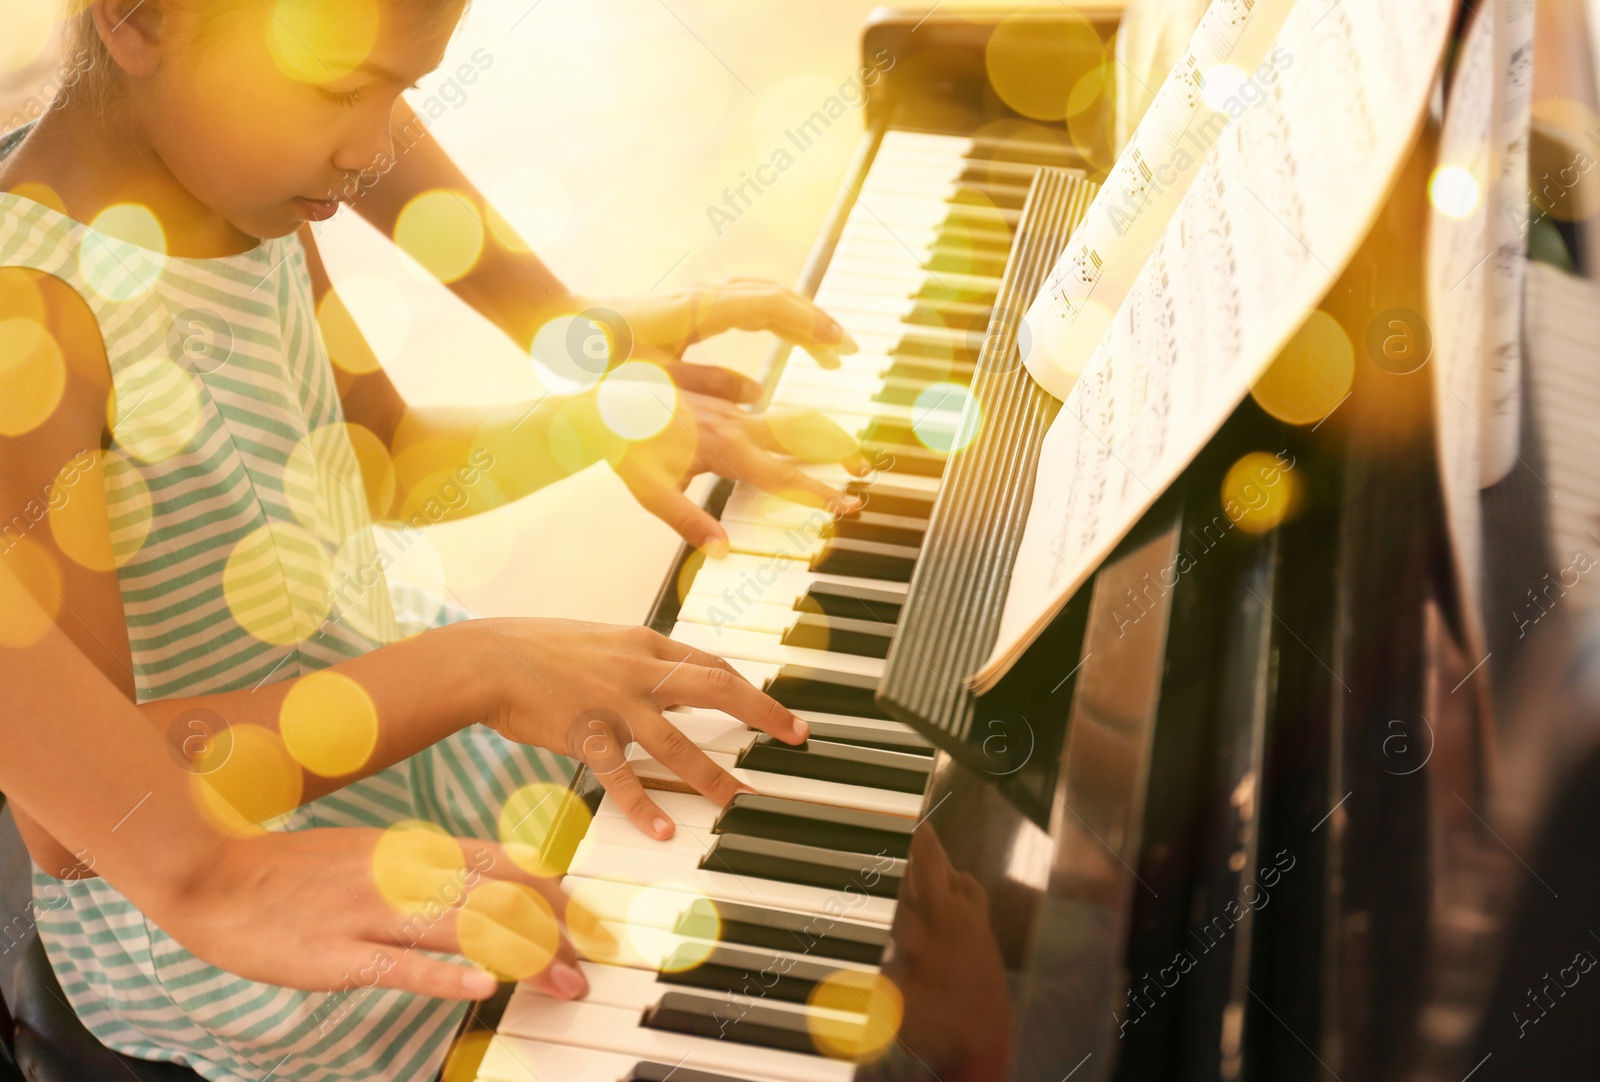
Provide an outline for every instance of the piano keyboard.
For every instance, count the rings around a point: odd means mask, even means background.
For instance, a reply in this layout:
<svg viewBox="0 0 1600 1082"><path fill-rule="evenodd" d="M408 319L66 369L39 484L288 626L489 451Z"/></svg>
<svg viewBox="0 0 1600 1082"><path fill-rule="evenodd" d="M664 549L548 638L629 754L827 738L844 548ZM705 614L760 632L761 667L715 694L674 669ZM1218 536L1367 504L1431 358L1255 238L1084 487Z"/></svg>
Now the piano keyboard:
<svg viewBox="0 0 1600 1082"><path fill-rule="evenodd" d="M871 986L887 938L914 828L934 764L933 747L910 727L891 719L872 701L950 449L960 447L962 410L1029 184L1040 165L1074 165L1060 147L889 130L871 161L815 295L862 347L832 372L796 351L772 389L771 406L812 406L858 437L878 471L865 481L832 464L803 468L865 499L861 513L844 521L736 485L722 512L732 553L698 568L686 589L671 638L718 654L811 724L807 745L787 747L714 710L680 709L670 716L709 755L761 795L742 795L724 810L698 794L662 791L653 794L678 827L673 838L661 842L637 831L605 797L569 868L563 887L595 913L620 945L614 957L582 964L593 991L583 1002L560 1002L523 985L516 990L479 1069L482 1082L811 1080L849 1080L855 1065L820 1053L814 1034L868 1034L867 1015L814 1001L819 985ZM632 765L645 780L672 781L670 773L634 748Z"/></svg>

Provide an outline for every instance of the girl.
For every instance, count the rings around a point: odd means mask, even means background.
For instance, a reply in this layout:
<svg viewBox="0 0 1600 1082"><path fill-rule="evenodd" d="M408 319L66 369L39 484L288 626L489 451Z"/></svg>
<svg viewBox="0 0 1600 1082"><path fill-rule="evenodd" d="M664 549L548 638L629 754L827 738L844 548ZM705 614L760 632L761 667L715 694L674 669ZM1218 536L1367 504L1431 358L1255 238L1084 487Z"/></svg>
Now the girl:
<svg viewBox="0 0 1600 1082"><path fill-rule="evenodd" d="M407 408L333 305L307 226L359 190L367 216L389 224L412 194L441 186L477 202L467 181L424 139L396 163L389 132L406 118L399 91L439 63L464 0L95 0L74 24L99 59L95 84L45 116L0 166L0 350L8 386L0 397L1 507L46 506L6 534L6 558L69 635L183 752L195 734L228 750L193 763L201 806L227 827L389 826L420 819L463 837L515 834L541 785L565 782L564 751L607 751L633 739L706 796L725 804L739 786L662 717L668 704L713 706L792 743L805 739L805 724L712 657L641 630L535 620L467 621L404 638L382 574L394 556L374 538L374 516L426 523L489 507L605 457L646 504L714 555L725 540L679 491L686 477L709 468L840 511L844 498L778 452L864 465L847 436L815 418L770 425L706 394L718 378L674 364L686 344L734 326L779 331L827 363L852 346L832 320L784 289L739 280L705 291L598 306L572 296L498 228L474 271L452 286L525 346L552 317L604 309L613 359L659 360L681 386L647 380L485 413ZM221 972L183 949L104 881L75 878L40 929L73 1006L100 1040L127 1054L188 1064L208 1079L429 1078L462 1008L397 992L366 992L354 1003L256 983ZM629 770L608 760L604 782L639 828L666 838L674 828ZM616 437L604 395L636 409L664 403L670 415L649 440ZM71 854L30 823L25 834L40 869L71 867ZM543 978L569 997L586 991L578 971L556 961ZM583 348L570 360L581 371L595 359Z"/></svg>

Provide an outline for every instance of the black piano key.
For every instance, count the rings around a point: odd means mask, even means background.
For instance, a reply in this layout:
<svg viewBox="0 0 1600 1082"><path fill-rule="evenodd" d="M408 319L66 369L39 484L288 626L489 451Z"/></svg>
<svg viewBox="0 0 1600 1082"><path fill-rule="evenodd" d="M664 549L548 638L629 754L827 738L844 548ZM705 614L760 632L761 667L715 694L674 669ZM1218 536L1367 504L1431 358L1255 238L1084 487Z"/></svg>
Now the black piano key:
<svg viewBox="0 0 1600 1082"><path fill-rule="evenodd" d="M1083 155L1071 148L1060 144L981 136L976 138L966 157L977 160L993 159L1006 162L1063 168L1081 168L1084 163Z"/></svg>
<svg viewBox="0 0 1600 1082"><path fill-rule="evenodd" d="M819 983L838 973L844 968L814 959L789 957L745 948L719 946L706 953L702 944L687 943L680 946L657 976L657 983L805 1004Z"/></svg>
<svg viewBox="0 0 1600 1082"><path fill-rule="evenodd" d="M927 519L913 516L898 516L876 511L863 510L855 514L830 523L825 531L828 536L872 541L909 546L920 546L928 524ZM884 467L892 472L921 472L906 467L902 461L915 453L911 448L895 448L893 465Z"/></svg>
<svg viewBox="0 0 1600 1082"><path fill-rule="evenodd" d="M998 278L1003 273L1008 254L981 252L959 246L942 246L936 245L922 264L923 268L931 272L952 272Z"/></svg>
<svg viewBox="0 0 1600 1082"><path fill-rule="evenodd" d="M949 201L955 205L970 205L980 207L993 207L1020 211L1026 200L1027 188L1009 184L975 181L962 184Z"/></svg>
<svg viewBox="0 0 1600 1082"><path fill-rule="evenodd" d="M912 406L917 405L923 393L936 386L943 381L885 378L880 388L873 396L871 401L884 405L897 405Z"/></svg>
<svg viewBox="0 0 1600 1082"><path fill-rule="evenodd" d="M924 300L936 302L949 301L968 303L986 303L992 308L998 298L997 280L983 279L971 279L954 276L944 276L930 279L923 283L910 295L912 300Z"/></svg>
<svg viewBox="0 0 1600 1082"><path fill-rule="evenodd" d="M972 362L923 358L910 358L896 357L884 375L885 379L918 380L928 382L948 382L966 385L970 384L976 369L976 362Z"/></svg>
<svg viewBox="0 0 1600 1082"><path fill-rule="evenodd" d="M978 332L955 332L909 328L892 350L890 354L943 359L975 361L983 345L985 334Z"/></svg>
<svg viewBox="0 0 1600 1082"><path fill-rule="evenodd" d="M892 638L893 627L876 621L867 621L803 613L781 637L782 645L809 648L862 657L886 658Z"/></svg>
<svg viewBox="0 0 1600 1082"><path fill-rule="evenodd" d="M917 325L954 327L971 330L981 327L986 328L993 310L992 306L978 303L956 301L940 302L918 300L903 320L906 324Z"/></svg>
<svg viewBox="0 0 1600 1082"><path fill-rule="evenodd" d="M825 542L822 548L811 560L810 569L814 572L909 583L919 550L914 547L836 538Z"/></svg>
<svg viewBox="0 0 1600 1082"><path fill-rule="evenodd" d="M1008 162L993 159L968 159L958 180L964 184L983 182L999 183L1028 188L1038 171L1038 165Z"/></svg>
<svg viewBox="0 0 1600 1082"><path fill-rule="evenodd" d="M846 486L846 494L858 498L864 506L883 513L908 516L930 517L935 497L933 493L898 488L887 482L880 480L873 483L849 482Z"/></svg>
<svg viewBox="0 0 1600 1082"><path fill-rule="evenodd" d="M796 746L781 743L763 733L737 759L741 768L893 791L920 794L926 789L933 760L927 756L813 739Z"/></svg>
<svg viewBox="0 0 1600 1082"><path fill-rule="evenodd" d="M807 719L811 738L866 747L894 750L928 756L934 755L934 748L927 740L911 730L887 730L864 727L849 720L837 721L820 718L814 714Z"/></svg>
<svg viewBox="0 0 1600 1082"><path fill-rule="evenodd" d="M843 892L848 887L873 897L894 898L899 892L905 866L904 860L886 855L840 852L811 845L738 835L725 834L718 837L699 865L700 869Z"/></svg>
<svg viewBox="0 0 1600 1082"><path fill-rule="evenodd" d="M881 463L879 468L885 472L931 477L942 477L948 458L948 453L924 447L862 443L863 452L873 461ZM886 537L875 539L894 540ZM920 544L920 537L915 543ZM842 533L838 536L849 536Z"/></svg>
<svg viewBox="0 0 1600 1082"><path fill-rule="evenodd" d="M726 1075L687 1069L677 1066L640 1060L620 1082L748 1082L748 1080Z"/></svg>
<svg viewBox="0 0 1600 1082"><path fill-rule="evenodd" d="M795 608L801 611L854 619L871 619L893 625L898 619L905 595L889 591L827 582L813 582L808 586L806 594L795 602Z"/></svg>
<svg viewBox="0 0 1600 1082"><path fill-rule="evenodd" d="M698 899L676 920L673 932L677 935L704 940L772 949L866 964L878 964L888 940L888 929L821 914L805 914L746 904Z"/></svg>
<svg viewBox="0 0 1600 1082"><path fill-rule="evenodd" d="M799 800L762 795L742 794L720 813L713 826L713 832L802 843L845 852L883 854L899 858L907 858L915 821L896 816Z"/></svg>
<svg viewBox="0 0 1600 1082"><path fill-rule="evenodd" d="M1008 230L1015 230L1021 216L1020 210L987 206L952 204L950 210L940 224L941 229L955 230L972 229L993 231L1002 223Z"/></svg>
<svg viewBox="0 0 1600 1082"><path fill-rule="evenodd" d="M647 1028L815 1055L816 1050L805 1014L780 1010L750 1002L748 998L721 997L692 993L668 992L654 1005L646 1009L641 1023Z"/></svg>
<svg viewBox="0 0 1600 1082"><path fill-rule="evenodd" d="M766 694L793 711L810 711L884 720L893 720L873 701L877 683L875 678L806 666L783 665L777 674L767 681Z"/></svg>

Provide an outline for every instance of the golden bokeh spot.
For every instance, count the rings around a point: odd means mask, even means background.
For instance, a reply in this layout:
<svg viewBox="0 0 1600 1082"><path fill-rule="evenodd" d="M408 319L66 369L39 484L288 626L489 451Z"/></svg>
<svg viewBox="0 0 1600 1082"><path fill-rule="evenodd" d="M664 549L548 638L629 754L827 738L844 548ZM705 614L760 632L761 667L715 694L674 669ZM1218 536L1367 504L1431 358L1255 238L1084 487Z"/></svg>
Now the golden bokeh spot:
<svg viewBox="0 0 1600 1082"><path fill-rule="evenodd" d="M1276 456L1267 452L1250 452L1240 458L1228 470L1221 487L1221 499L1224 512L1242 531L1252 534L1265 533L1281 524L1299 506L1298 481Z"/></svg>
<svg viewBox="0 0 1600 1082"><path fill-rule="evenodd" d="M324 777L339 777L359 771L371 758L378 739L379 723L376 708L367 692L354 680L338 672L325 670L306 676L292 687L280 708L279 729L288 753L305 769Z"/></svg>
<svg viewBox="0 0 1600 1082"><path fill-rule="evenodd" d="M338 81L368 60L378 35L379 17L377 0L346 0L333 4L320 0L275 0L266 19L267 43L273 59L285 74L302 83L330 84L329 90L339 91Z"/></svg>
<svg viewBox="0 0 1600 1082"><path fill-rule="evenodd" d="M295 444L285 461L282 480L284 498L294 518L317 537L336 545L342 543L349 531L365 523L347 520L340 512L357 481L342 475L341 467L349 467L344 425L333 423L311 430Z"/></svg>
<svg viewBox="0 0 1600 1082"><path fill-rule="evenodd" d="M367 427L354 423L345 423L344 429L359 466L363 488L366 498L369 517L374 521L384 520L393 504L397 487L397 476L393 461L382 439Z"/></svg>
<svg viewBox="0 0 1600 1082"><path fill-rule="evenodd" d="M564 924L569 938L580 955L588 959L605 964L620 965L633 965L643 961L628 954L625 948L609 930L596 912L582 902L582 887L577 887L566 901L564 909Z"/></svg>
<svg viewBox="0 0 1600 1082"><path fill-rule="evenodd" d="M530 349L530 358L536 375L542 385L555 393L575 394L593 387L609 370L615 351L614 335L608 323L574 314L557 316L543 324L537 331Z"/></svg>
<svg viewBox="0 0 1600 1082"><path fill-rule="evenodd" d="M0 647L23 648L36 644L54 624L60 612L63 587L61 571L52 555L42 546L27 537L13 538L0 534Z"/></svg>
<svg viewBox="0 0 1600 1082"><path fill-rule="evenodd" d="M480 212L469 194L441 188L425 192L411 199L399 214L394 230L394 240L397 246L417 260L429 273L445 283L453 282L470 273L482 254L485 237L485 228Z"/></svg>
<svg viewBox="0 0 1600 1082"><path fill-rule="evenodd" d="M1084 73L1073 86L1067 105L1067 127L1074 146L1098 169L1109 170L1116 162L1115 114L1112 105L1115 99L1115 73L1112 58L1108 50L1105 61Z"/></svg>
<svg viewBox="0 0 1600 1082"><path fill-rule="evenodd" d="M693 913L704 913L706 907L714 907L709 899L688 884L669 882L646 887L638 891L629 906L626 928L633 949L644 958L653 960L660 968L681 971L695 968L708 958L716 945L714 935L687 941L677 929Z"/></svg>
<svg viewBox="0 0 1600 1082"><path fill-rule="evenodd" d="M592 817L586 805L565 786L552 783L534 783L518 789L507 799L498 816L498 837L510 858L522 869L538 876L553 877L564 873L571 855L586 832Z"/></svg>
<svg viewBox="0 0 1600 1082"><path fill-rule="evenodd" d="M459 902L465 890L467 868L460 844L439 825L420 820L405 820L387 827L379 839L373 854L373 877L380 894L398 911L409 916L421 912L431 920L440 918L446 910Z"/></svg>
<svg viewBox="0 0 1600 1082"><path fill-rule="evenodd" d="M1448 217L1462 219L1469 217L1478 207L1481 197L1481 186L1471 171L1459 165L1441 165L1435 169L1429 180L1428 191L1430 200L1435 208Z"/></svg>
<svg viewBox="0 0 1600 1082"><path fill-rule="evenodd" d="M223 590L230 611L241 627L260 640L276 645L292 645L313 636L329 615L333 569L323 545L304 528L284 522L271 522L256 529L236 543L223 568ZM285 583L294 582L292 591Z"/></svg>
<svg viewBox="0 0 1600 1082"><path fill-rule="evenodd" d="M465 440L440 437L412 442L392 458L392 463L398 485L405 490L419 489L431 478L452 474L467 462L472 445ZM419 494L411 492L412 499ZM421 498L431 498L435 493Z"/></svg>
<svg viewBox="0 0 1600 1082"><path fill-rule="evenodd" d="M690 553L678 575L676 587L679 602L682 603L687 597L700 570L705 564L708 557L704 550L697 549Z"/></svg>
<svg viewBox="0 0 1600 1082"><path fill-rule="evenodd" d="M232 738L231 751L220 765L203 775L193 775L191 780L200 808L217 827L227 833L258 833L262 827L294 810L301 802L303 780L301 770L288 753L278 734L261 726L236 723L230 727Z"/></svg>
<svg viewBox="0 0 1600 1082"><path fill-rule="evenodd" d="M507 981L523 980L536 976L549 966L561 943L561 931L550 903L539 891L523 884L491 879L482 883L471 892L457 918L457 930L462 955Z"/></svg>
<svg viewBox="0 0 1600 1082"><path fill-rule="evenodd" d="M97 215L90 224L94 230L142 249L164 254L166 250L166 240L164 228L151 209L143 204L131 203L123 203L110 206Z"/></svg>
<svg viewBox="0 0 1600 1082"><path fill-rule="evenodd" d="M1355 366L1353 345L1339 322L1321 309L1313 311L1252 388L1251 395L1260 407L1275 418L1289 424L1301 425L1319 423L1340 404L1351 389Z"/></svg>
<svg viewBox="0 0 1600 1082"><path fill-rule="evenodd" d="M330 585L330 614L368 638L384 643L397 640L401 634L390 598L390 570L406 559L412 546L431 550L419 536L378 529L368 526L350 535L341 546L334 559ZM429 580L423 588L439 595L443 590L443 578L441 574ZM437 612L422 614L430 622Z"/></svg>
<svg viewBox="0 0 1600 1082"><path fill-rule="evenodd" d="M47 320L46 304L33 273L23 267L0 267L0 312L5 312L7 319L32 320L44 325Z"/></svg>
<svg viewBox="0 0 1600 1082"><path fill-rule="evenodd" d="M83 234L79 247L79 266L85 281L101 297L114 302L125 302L145 295L155 288L164 266L166 242L164 229L152 211L143 204L125 204L109 206L90 223L91 229Z"/></svg>
<svg viewBox="0 0 1600 1082"><path fill-rule="evenodd" d="M163 462L190 445L200 430L203 414L203 395L197 379L168 358L156 356L129 364L114 373L114 392L108 404L108 423L115 443L125 453L146 463Z"/></svg>
<svg viewBox="0 0 1600 1082"><path fill-rule="evenodd" d="M460 1035L454 1043L441 1070L440 1082L476 1082L482 1063L496 1035L490 1030L476 1030Z"/></svg>
<svg viewBox="0 0 1600 1082"><path fill-rule="evenodd" d="M800 408L781 408L767 413L765 417L769 430L783 451L792 456L808 462L819 463L838 462L860 451L859 443L855 438L819 411L808 407Z"/></svg>
<svg viewBox="0 0 1600 1082"><path fill-rule="evenodd" d="M50 487L50 527L57 546L69 559L91 571L111 572L118 565L108 524L107 488L102 469L102 452L93 452L71 461L58 472ZM87 468L78 467L86 458Z"/></svg>
<svg viewBox="0 0 1600 1082"><path fill-rule="evenodd" d="M375 371L384 364L394 362L402 352L409 335L409 309L401 289L387 278L375 275L355 275L340 280L324 297L318 308L318 323L330 360L346 372L357 375Z"/></svg>
<svg viewBox="0 0 1600 1082"><path fill-rule="evenodd" d="M119 567L125 566L144 546L152 529L154 517L153 498L135 462L115 450L101 453L100 470L103 477L110 535L115 565Z"/></svg>
<svg viewBox="0 0 1600 1082"><path fill-rule="evenodd" d="M29 318L9 318L0 321L0 436L19 436L30 432L51 416L59 404L66 386L66 367L62 352L52 333L39 321Z"/></svg>
<svg viewBox="0 0 1600 1082"><path fill-rule="evenodd" d="M1068 117L1073 88L1081 72L1105 63L1108 51L1090 25L1085 20L1062 20L1019 13L1002 18L987 43L985 58L990 81L1001 98L1018 113L1035 120L1054 121Z"/></svg>
<svg viewBox="0 0 1600 1082"><path fill-rule="evenodd" d="M344 371L356 375L377 371L382 365L362 332L339 290L328 291L317 307L317 322L327 352L332 363Z"/></svg>
<svg viewBox="0 0 1600 1082"><path fill-rule="evenodd" d="M24 182L10 189L12 194L38 203L66 216L71 216L64 202L52 188L45 184L33 182Z"/></svg>
<svg viewBox="0 0 1600 1082"><path fill-rule="evenodd" d="M813 988L807 1002L817 1013L807 1016L812 1038L819 1051L830 1057L858 1062L870 1062L880 1057L895 1041L904 1013L904 998L893 981L882 973L844 970L830 975Z"/></svg>
<svg viewBox="0 0 1600 1082"><path fill-rule="evenodd" d="M641 441L656 436L672 421L677 402L677 389L663 368L648 362L626 362L614 370L602 382L598 391L598 410L607 428L625 441Z"/></svg>

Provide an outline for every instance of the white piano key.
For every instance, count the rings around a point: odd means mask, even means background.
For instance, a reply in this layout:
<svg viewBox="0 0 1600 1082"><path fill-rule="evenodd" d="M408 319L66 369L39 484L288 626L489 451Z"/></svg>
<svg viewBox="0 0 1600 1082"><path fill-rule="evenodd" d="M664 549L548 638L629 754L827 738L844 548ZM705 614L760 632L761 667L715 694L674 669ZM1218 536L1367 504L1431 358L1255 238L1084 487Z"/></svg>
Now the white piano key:
<svg viewBox="0 0 1600 1082"><path fill-rule="evenodd" d="M757 1074L787 1082L849 1082L855 1073L852 1063L749 1045L652 1030L640 1025L639 1011L582 1002L566 1002L514 995L499 1028L503 1034L554 1043L604 1049L685 1068L745 1077Z"/></svg>
<svg viewBox="0 0 1600 1082"><path fill-rule="evenodd" d="M914 819L920 814L922 795L734 767L735 757L721 752L708 752L708 757L759 794L874 812ZM678 785L683 784L671 770L645 754L633 755L630 751L629 766L648 788L650 781Z"/></svg>
<svg viewBox="0 0 1600 1082"><path fill-rule="evenodd" d="M751 555L781 556L792 559L807 560L821 549L822 545L819 534L798 529L733 521L724 523L724 529L733 552Z"/></svg>
<svg viewBox="0 0 1600 1082"><path fill-rule="evenodd" d="M851 918L860 922L887 927L891 923L896 904L893 899L863 895L859 891L833 890L699 868L697 859L678 853L642 850L631 846L615 846L584 840L576 849L570 869L571 875L650 886L655 884L680 883L714 900L777 907L808 914L839 916L841 906L852 905ZM870 857L864 857L863 877L871 870Z"/></svg>
<svg viewBox="0 0 1600 1082"><path fill-rule="evenodd" d="M908 585L836 574L811 572L799 561L734 553L719 560L707 559L694 579L697 585L703 578L709 587L734 590L737 597L745 603L752 603L763 596L762 587L769 587L775 592L798 595L810 581L829 583L857 589L870 588L905 595ZM881 480L885 487L897 486L898 478L887 476Z"/></svg>
<svg viewBox="0 0 1600 1082"><path fill-rule="evenodd" d="M665 791L653 791L650 796L675 824L698 831L709 831L723 809L708 798L697 793L689 793ZM608 797L603 797L595 813L595 818L606 817L626 820L626 815L619 804ZM678 721L680 717L692 713L687 711L673 711L668 714L670 720ZM720 717L732 720L728 715L720 713Z"/></svg>
<svg viewBox="0 0 1600 1082"><path fill-rule="evenodd" d="M486 1051L477 1076L478 1082L613 1082L627 1076L642 1057L607 1050L549 1043L501 1034L494 1037Z"/></svg>
<svg viewBox="0 0 1600 1082"><path fill-rule="evenodd" d="M856 739L865 740L891 736L916 738L918 742L926 746L932 746L913 727L903 722L886 719L864 718L813 711L795 711L804 720L839 726L849 729ZM678 714L704 716L720 719L726 724L743 724L724 712L707 709L687 709L668 713L675 719Z"/></svg>
<svg viewBox="0 0 1600 1082"><path fill-rule="evenodd" d="M720 595L699 594L692 591L684 600L679 612L679 621L708 625L714 632L726 628L783 635L795 623L798 615L792 607L792 599L782 599L777 603L762 602L753 605L736 607L729 606Z"/></svg>
<svg viewBox="0 0 1600 1082"><path fill-rule="evenodd" d="M589 981L591 990L584 1002L633 1010L640 1013L659 1002L668 991L696 997L712 1002L762 1006L794 1016L816 1018L847 1023L860 1021L864 1014L783 1001L758 994L761 986L753 979L762 970L759 964L746 984L752 991L745 992L744 987L729 989L709 989L660 982L653 971L581 961L579 967ZM533 984L522 984L513 992L513 999L524 996L550 1001L554 998Z"/></svg>
<svg viewBox="0 0 1600 1082"><path fill-rule="evenodd" d="M748 491L736 491L726 503L721 517L723 521L741 521L787 527L797 527L816 524L818 515L831 518L825 511L775 496Z"/></svg>
<svg viewBox="0 0 1600 1082"><path fill-rule="evenodd" d="M816 649L783 645L777 634L743 630L730 627L716 628L694 622L681 622L673 629L670 638L722 656L778 665L797 665L817 667L881 679L885 666L884 659L846 654Z"/></svg>

